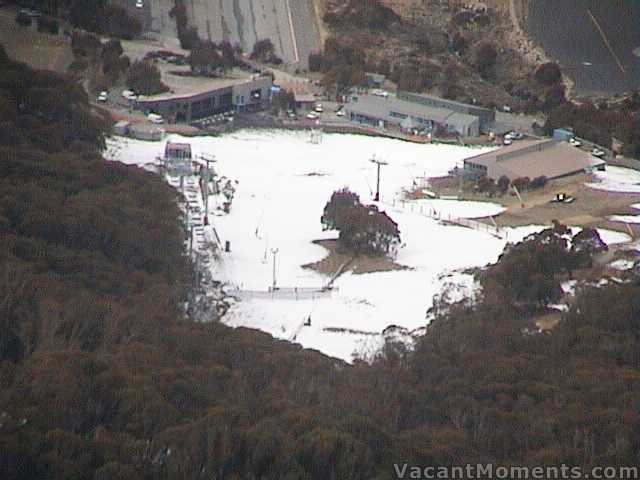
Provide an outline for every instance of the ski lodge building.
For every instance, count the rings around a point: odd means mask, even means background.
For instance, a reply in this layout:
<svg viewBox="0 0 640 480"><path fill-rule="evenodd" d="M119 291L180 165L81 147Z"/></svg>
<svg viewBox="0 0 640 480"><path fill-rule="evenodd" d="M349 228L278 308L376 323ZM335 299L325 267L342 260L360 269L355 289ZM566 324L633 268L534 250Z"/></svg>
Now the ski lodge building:
<svg viewBox="0 0 640 480"><path fill-rule="evenodd" d="M464 160L464 175L473 178L478 178L486 176L496 181L503 175L511 180L527 177L531 179L542 176L552 179L597 169L604 170L606 164L605 160L596 157L566 142L552 139L542 140L522 140L490 152L470 157Z"/></svg>

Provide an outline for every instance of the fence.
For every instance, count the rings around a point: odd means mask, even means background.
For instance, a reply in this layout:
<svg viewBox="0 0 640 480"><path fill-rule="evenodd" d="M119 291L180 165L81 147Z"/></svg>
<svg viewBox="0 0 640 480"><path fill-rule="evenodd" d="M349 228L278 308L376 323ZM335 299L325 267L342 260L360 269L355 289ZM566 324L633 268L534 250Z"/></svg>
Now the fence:
<svg viewBox="0 0 640 480"><path fill-rule="evenodd" d="M323 298L330 298L333 292L338 290L336 286L330 289L297 287L291 288L283 288L271 289L267 291L257 290L245 290L238 288L229 291L228 294L243 300L255 299L278 300L313 300Z"/></svg>
<svg viewBox="0 0 640 480"><path fill-rule="evenodd" d="M432 207L425 208L425 205L417 205L411 202L407 202L403 200L394 200L392 206L401 210L408 211L420 214L428 218L431 218L446 223L454 225L461 226L488 233L502 239L506 237L506 232L503 232L497 225L493 225L471 219L457 217L450 214L443 214Z"/></svg>

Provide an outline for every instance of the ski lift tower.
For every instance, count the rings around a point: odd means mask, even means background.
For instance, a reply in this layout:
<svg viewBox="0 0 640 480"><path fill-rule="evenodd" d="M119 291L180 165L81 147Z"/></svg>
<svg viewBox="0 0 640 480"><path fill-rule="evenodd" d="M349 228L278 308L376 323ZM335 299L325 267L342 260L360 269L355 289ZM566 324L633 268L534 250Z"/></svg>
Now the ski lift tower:
<svg viewBox="0 0 640 480"><path fill-rule="evenodd" d="M206 163L201 169L200 173L201 177L201 190L203 198L204 208L205 206L204 222L205 226L209 224L208 218L209 206L209 183L211 178L215 176L215 172L210 165L216 162L215 156L211 155L201 154L198 159Z"/></svg>
<svg viewBox="0 0 640 480"><path fill-rule="evenodd" d="M322 131L318 129L311 129L310 136L310 143L314 144L318 144L322 143Z"/></svg>
<svg viewBox="0 0 640 480"><path fill-rule="evenodd" d="M377 176L376 191L374 199L375 202L380 201L380 180L381 166L384 165L388 165L388 163L382 160L378 159L377 159L374 154L370 160L370 162L371 162L377 165Z"/></svg>

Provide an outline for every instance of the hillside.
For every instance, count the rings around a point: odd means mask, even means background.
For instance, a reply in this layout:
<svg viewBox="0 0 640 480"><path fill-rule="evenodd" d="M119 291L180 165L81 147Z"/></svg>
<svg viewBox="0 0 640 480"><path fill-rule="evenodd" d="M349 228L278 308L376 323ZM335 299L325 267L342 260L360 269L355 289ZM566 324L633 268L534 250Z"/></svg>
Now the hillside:
<svg viewBox="0 0 640 480"><path fill-rule="evenodd" d="M184 314L191 269L184 255L176 193L155 174L101 159L108 122L96 116L81 88L65 77L33 70L9 60L0 48L0 242L0 442L0 479L266 479L362 480L396 478L393 463L427 466L490 462L500 465L634 465L640 461L640 414L637 403L640 386L640 282L634 273L604 286L585 284L553 330L545 334L536 331L532 320L557 296L560 282L589 268L592 251L584 246L601 247L593 236L568 237L559 225L508 249L498 263L477 275L484 292L476 299L452 305L441 299L429 314L434 319L414 353L391 340L369 364L360 362L351 366L257 331L192 321Z"/></svg>
<svg viewBox="0 0 640 480"><path fill-rule="evenodd" d="M399 89L430 93L448 98L500 108L507 104L514 110L527 112L548 111L564 99L564 88L561 83L547 84L536 79L535 73L540 66L548 61L543 51L531 43L518 26L524 7L521 2L494 1L488 2L452 2L437 0L420 1L412 0L377 0L373 2L358 0L323 0L320 9L326 29L324 61L311 62L311 68L325 72L325 87L337 83L338 89L358 84L364 71L383 73L395 83ZM341 60L338 52L353 50L355 54Z"/></svg>

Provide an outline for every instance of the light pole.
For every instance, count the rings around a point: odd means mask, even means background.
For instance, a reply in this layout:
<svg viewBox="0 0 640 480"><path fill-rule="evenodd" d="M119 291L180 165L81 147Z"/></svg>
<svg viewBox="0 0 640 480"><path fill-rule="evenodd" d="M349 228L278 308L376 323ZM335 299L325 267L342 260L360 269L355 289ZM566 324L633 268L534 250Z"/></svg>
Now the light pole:
<svg viewBox="0 0 640 480"><path fill-rule="evenodd" d="M271 249L271 252L273 256L272 285L272 291L274 291L277 289L276 272L276 257L279 250L280 249L274 248L276 249Z"/></svg>
<svg viewBox="0 0 640 480"><path fill-rule="evenodd" d="M375 159L375 154L370 160L370 162L375 163L377 166L377 175L376 192L375 194L374 201L378 202L380 199L380 181L381 165L388 165L388 163L382 160Z"/></svg>

